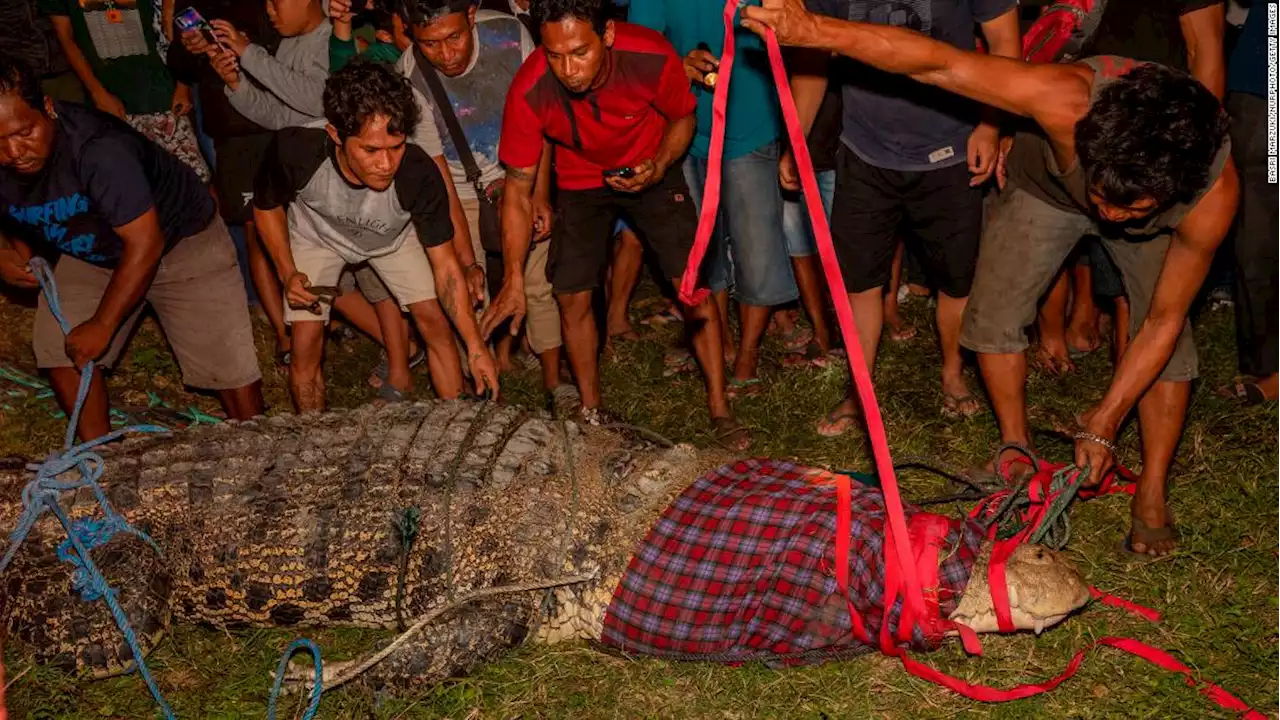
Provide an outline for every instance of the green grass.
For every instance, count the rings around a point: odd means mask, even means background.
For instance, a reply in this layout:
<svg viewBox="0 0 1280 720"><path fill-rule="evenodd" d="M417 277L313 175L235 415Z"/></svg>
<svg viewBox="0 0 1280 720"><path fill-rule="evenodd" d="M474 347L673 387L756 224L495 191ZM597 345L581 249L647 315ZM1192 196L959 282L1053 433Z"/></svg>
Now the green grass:
<svg viewBox="0 0 1280 720"><path fill-rule="evenodd" d="M1189 424L1176 460L1172 501L1183 535L1180 552L1162 560L1135 559L1118 550L1129 515L1124 498L1106 498L1075 507L1070 551L1094 585L1164 612L1158 625L1095 604L1044 636L986 637L984 657L968 658L952 643L926 660L963 679L1005 687L1056 675L1077 650L1101 635L1124 634L1170 650L1183 662L1254 706L1274 713L1277 706L1277 414L1275 408L1243 408L1212 392L1233 377L1235 353L1230 313L1213 313L1196 322L1203 378L1196 388ZM906 674L895 661L875 655L823 666L777 672L757 665L738 668L617 658L582 646L522 649L476 674L408 697L384 697L345 688L323 698L321 718L667 718L1030 717L1114 718L1228 717L1177 677L1112 649L1096 650L1076 677L1048 695L1003 705L972 703ZM282 648L299 633L314 638L332 660L358 656L382 636L366 631L336 630L223 632L182 626L149 659L164 692L182 718L263 718L271 671ZM990 413L959 422L941 420L935 375L939 362L925 306L917 301L906 306L908 316L923 332L909 343L886 343L875 379L895 458L917 457L953 469L983 463L999 438ZM871 469L863 435L824 440L812 431L813 420L840 397L845 382L843 370L783 371L776 347L770 344L763 364L764 394L738 402L740 416L755 432L755 454L797 458L809 464ZM675 335L668 329L621 347L603 371L607 401L624 416L676 438L704 445L710 438L700 382L694 376L662 380L662 351ZM138 718L155 716L151 699L136 675L89 683L33 667L8 691L15 718ZM111 381L115 396L130 404L152 389L172 404L215 409L217 403L182 392L176 366L150 323L133 342L131 357ZM1073 376L1057 380L1034 374L1028 388L1034 427L1047 430L1063 425L1103 394L1111 367L1105 353L1094 353ZM60 443L63 426L39 400L10 397L0 431L0 455L40 456ZM377 358L377 349L363 341L329 348L330 404L350 407L373 397L363 379ZM29 311L0 301L0 321L11 330L0 360L29 367ZM536 372L504 378L504 395L516 402L541 403ZM905 496L919 498L945 490L936 479L910 474L900 479ZM275 413L288 408L283 374L269 370L266 389ZM1045 436L1039 450L1052 460L1069 461L1070 446ZM1139 463L1136 427L1122 435L1123 459L1132 467ZM11 678L30 664L11 653L6 664ZM263 367L269 367L270 333L259 331ZM426 379L420 375L417 394L425 396Z"/></svg>

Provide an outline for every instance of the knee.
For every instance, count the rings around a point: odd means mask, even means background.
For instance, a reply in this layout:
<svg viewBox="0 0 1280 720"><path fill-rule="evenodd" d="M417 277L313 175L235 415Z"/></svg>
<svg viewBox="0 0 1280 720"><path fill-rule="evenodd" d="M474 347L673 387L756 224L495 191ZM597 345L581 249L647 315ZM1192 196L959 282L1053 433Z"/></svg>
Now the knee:
<svg viewBox="0 0 1280 720"><path fill-rule="evenodd" d="M591 318L592 313L591 292L564 294L557 296L562 321L567 325L573 325L585 322Z"/></svg>
<svg viewBox="0 0 1280 720"><path fill-rule="evenodd" d="M451 333L450 323L439 302L435 300L431 300L414 304L410 308L410 312L424 334L439 337Z"/></svg>

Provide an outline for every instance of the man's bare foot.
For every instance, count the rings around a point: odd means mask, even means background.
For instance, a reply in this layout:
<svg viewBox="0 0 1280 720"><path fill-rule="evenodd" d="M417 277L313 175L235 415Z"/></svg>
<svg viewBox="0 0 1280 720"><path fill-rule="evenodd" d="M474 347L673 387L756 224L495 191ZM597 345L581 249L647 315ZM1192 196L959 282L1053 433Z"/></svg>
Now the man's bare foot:
<svg viewBox="0 0 1280 720"><path fill-rule="evenodd" d="M1047 341L1043 340L1033 349L1030 359L1031 364L1051 376L1058 377L1074 371L1075 367L1070 357L1070 353L1065 343L1054 340Z"/></svg>
<svg viewBox="0 0 1280 720"><path fill-rule="evenodd" d="M981 411L981 404L977 397L973 395L962 374L951 377L943 376L941 386L942 384L943 403L942 412L944 416L954 419L964 419L976 414Z"/></svg>
<svg viewBox="0 0 1280 720"><path fill-rule="evenodd" d="M1070 354L1077 357L1094 351L1100 348L1102 343L1097 322L1095 322L1078 328L1074 325L1068 327L1065 334L1066 343Z"/></svg>
<svg viewBox="0 0 1280 720"><path fill-rule="evenodd" d="M932 294L927 286L926 286L915 283L907 283L906 286L910 295L918 297L927 297Z"/></svg>
<svg viewBox="0 0 1280 720"><path fill-rule="evenodd" d="M1144 491L1144 487L1151 487L1152 483L1143 483L1140 478L1131 508L1131 519L1132 523L1127 544L1128 549L1136 554L1158 557L1168 555L1177 548L1177 533L1163 493L1163 484L1156 484L1157 492Z"/></svg>
<svg viewBox="0 0 1280 720"><path fill-rule="evenodd" d="M856 401L851 398L847 398L823 416L816 424L816 432L824 437L836 437L844 434L860 420L861 416L856 406Z"/></svg>
<svg viewBox="0 0 1280 720"><path fill-rule="evenodd" d="M1255 405L1270 401L1275 401L1280 395L1280 388L1277 381L1277 375L1273 374L1265 378L1258 380L1250 380L1246 378L1238 377L1231 384L1218 389L1218 394L1224 397L1235 399L1246 405Z"/></svg>

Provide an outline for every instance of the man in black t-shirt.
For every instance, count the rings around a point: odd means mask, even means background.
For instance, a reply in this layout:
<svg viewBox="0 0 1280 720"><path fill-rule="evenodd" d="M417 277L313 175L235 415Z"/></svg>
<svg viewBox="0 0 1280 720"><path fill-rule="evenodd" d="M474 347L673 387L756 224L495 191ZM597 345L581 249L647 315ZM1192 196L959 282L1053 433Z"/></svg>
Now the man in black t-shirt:
<svg viewBox="0 0 1280 720"><path fill-rule="evenodd" d="M59 403L69 413L78 393L78 369L91 360L110 367L117 359L145 300L152 304L183 371L185 384L217 391L230 418L247 419L262 411L261 385L244 289L231 240L202 182L188 166L114 117L90 108L56 102L42 95L33 72L19 61L0 54L0 217L0 275L7 284L32 288L37 284L27 265L34 246L62 253L55 270L62 312L73 330L65 337L42 297L36 317L33 342L38 366L48 370ZM91 386L78 427L81 439L93 439L110 431L107 392L99 371Z"/></svg>

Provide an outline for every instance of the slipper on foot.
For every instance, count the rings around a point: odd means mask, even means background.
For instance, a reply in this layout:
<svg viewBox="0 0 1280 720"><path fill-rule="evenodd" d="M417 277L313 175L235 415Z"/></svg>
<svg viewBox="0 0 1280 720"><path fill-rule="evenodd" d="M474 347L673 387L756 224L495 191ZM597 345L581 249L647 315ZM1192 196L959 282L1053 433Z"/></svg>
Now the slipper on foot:
<svg viewBox="0 0 1280 720"><path fill-rule="evenodd" d="M734 452L743 452L751 447L751 434L735 417L713 417L712 422L716 443L725 449Z"/></svg>

